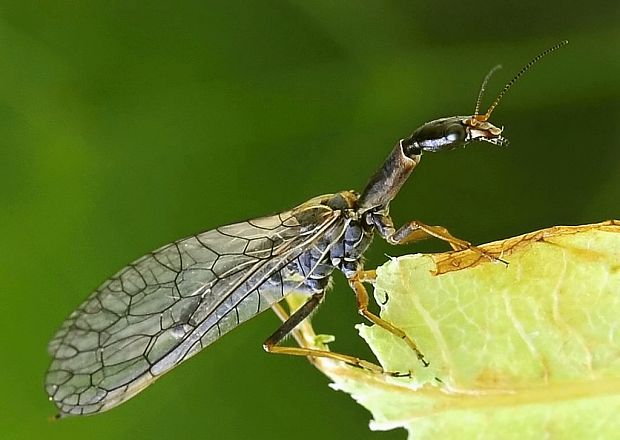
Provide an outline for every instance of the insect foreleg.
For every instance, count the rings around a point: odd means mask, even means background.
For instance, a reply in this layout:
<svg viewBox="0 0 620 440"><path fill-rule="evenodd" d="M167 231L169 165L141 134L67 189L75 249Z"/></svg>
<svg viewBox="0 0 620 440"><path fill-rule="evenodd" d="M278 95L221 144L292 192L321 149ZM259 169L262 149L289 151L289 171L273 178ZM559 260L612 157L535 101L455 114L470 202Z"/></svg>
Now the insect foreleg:
<svg viewBox="0 0 620 440"><path fill-rule="evenodd" d="M453 236L445 227L439 226L433 226L427 225L419 221L414 220L407 223L397 230L394 233L388 240L392 244L404 244L431 237L437 238L448 243L455 251L474 248L471 243Z"/></svg>
<svg viewBox="0 0 620 440"><path fill-rule="evenodd" d="M507 262L490 254L484 250L466 241L453 236L445 227L428 225L417 220L409 221L396 230L390 217L386 215L374 217L374 221L380 234L388 243L395 245L405 244L433 237L446 242L456 251L469 250L476 252L492 261L499 261L505 264L509 264Z"/></svg>

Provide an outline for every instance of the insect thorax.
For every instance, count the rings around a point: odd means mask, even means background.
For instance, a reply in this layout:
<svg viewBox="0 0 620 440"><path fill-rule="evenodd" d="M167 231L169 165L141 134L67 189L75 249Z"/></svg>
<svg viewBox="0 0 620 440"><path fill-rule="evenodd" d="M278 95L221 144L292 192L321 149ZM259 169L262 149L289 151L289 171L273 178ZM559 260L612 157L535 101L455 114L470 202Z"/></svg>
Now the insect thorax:
<svg viewBox="0 0 620 440"><path fill-rule="evenodd" d="M333 224L322 232L317 234L311 245L286 267L286 277L292 281L296 280L300 290L311 293L324 291L329 285L332 272L336 269L341 270L348 278L361 268L363 255L373 239L373 227L369 226L358 214L357 201L360 195L352 191L345 191L335 194L317 197L305 203L296 209L303 213L308 211L309 207L319 206L335 218ZM304 223L303 214L299 218L301 223Z"/></svg>

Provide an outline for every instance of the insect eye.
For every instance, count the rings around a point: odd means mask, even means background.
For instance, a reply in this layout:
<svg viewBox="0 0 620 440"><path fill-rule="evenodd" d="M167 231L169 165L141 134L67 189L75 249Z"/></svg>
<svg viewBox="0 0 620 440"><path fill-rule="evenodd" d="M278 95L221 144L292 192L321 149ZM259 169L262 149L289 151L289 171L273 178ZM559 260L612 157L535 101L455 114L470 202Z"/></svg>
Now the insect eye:
<svg viewBox="0 0 620 440"><path fill-rule="evenodd" d="M464 127L460 124L450 124L445 130L444 137L451 143L459 142L463 142L466 138L466 132Z"/></svg>

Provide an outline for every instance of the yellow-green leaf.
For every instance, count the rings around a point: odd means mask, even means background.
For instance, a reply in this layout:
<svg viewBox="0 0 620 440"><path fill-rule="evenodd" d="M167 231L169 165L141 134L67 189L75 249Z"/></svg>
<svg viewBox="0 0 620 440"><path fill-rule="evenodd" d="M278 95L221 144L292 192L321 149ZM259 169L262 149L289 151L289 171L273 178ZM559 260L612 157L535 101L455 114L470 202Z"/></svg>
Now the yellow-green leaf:
<svg viewBox="0 0 620 440"><path fill-rule="evenodd" d="M381 308L380 316L405 332L416 342L431 366L424 368L404 342L378 326L359 325L359 330L387 372L411 372L411 377L397 378L375 373L327 359L315 359L314 364L333 380L333 387L345 391L373 414L371 428L381 430L404 427L414 439L489 438L515 439L564 438L620 438L620 222L611 222L575 227L557 227L482 246L489 254L499 256L510 263L493 262L471 250L433 255L412 255L393 259L378 269L374 295ZM314 336L308 323L300 329L308 341Z"/></svg>

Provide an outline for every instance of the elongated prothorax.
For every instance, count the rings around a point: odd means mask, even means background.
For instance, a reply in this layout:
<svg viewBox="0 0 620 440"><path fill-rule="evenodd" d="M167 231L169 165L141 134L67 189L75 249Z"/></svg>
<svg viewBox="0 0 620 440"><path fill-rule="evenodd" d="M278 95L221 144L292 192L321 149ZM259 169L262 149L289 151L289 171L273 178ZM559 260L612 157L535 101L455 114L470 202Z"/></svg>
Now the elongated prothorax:
<svg viewBox="0 0 620 440"><path fill-rule="evenodd" d="M386 208L399 192L413 170L421 160L421 153L407 156L403 150L403 141L401 140L396 145L382 165L371 178L364 190L359 200L359 207L362 212L374 208Z"/></svg>

